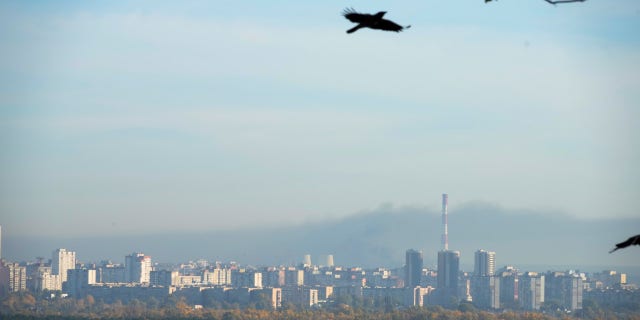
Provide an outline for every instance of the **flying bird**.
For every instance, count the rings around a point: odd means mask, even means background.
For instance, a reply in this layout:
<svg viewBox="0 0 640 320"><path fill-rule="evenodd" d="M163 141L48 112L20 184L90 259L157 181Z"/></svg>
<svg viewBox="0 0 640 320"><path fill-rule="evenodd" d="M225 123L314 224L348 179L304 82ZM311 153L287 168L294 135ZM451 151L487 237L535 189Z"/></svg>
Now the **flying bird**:
<svg viewBox="0 0 640 320"><path fill-rule="evenodd" d="M383 16L387 13L384 11L379 12L374 15L358 13L352 8L347 8L342 13L345 18L354 23L358 23L359 24L345 32L352 33L356 31L361 28L368 28L389 31L399 32L405 29L410 28L410 25L404 27L399 25L394 22L389 20L383 19Z"/></svg>
<svg viewBox="0 0 640 320"><path fill-rule="evenodd" d="M632 237L631 237L625 241L617 244L615 245L617 246L608 253L611 253L619 249L625 248L632 245L640 245L640 234Z"/></svg>

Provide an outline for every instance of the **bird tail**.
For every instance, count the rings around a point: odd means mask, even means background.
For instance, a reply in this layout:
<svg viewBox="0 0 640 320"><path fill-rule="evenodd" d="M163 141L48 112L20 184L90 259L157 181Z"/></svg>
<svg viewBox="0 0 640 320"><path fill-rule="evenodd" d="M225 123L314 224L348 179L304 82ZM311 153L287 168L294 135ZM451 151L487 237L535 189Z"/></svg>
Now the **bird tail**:
<svg viewBox="0 0 640 320"><path fill-rule="evenodd" d="M363 27L361 26L363 25L358 25L346 31L346 33L350 33L349 34L354 32Z"/></svg>

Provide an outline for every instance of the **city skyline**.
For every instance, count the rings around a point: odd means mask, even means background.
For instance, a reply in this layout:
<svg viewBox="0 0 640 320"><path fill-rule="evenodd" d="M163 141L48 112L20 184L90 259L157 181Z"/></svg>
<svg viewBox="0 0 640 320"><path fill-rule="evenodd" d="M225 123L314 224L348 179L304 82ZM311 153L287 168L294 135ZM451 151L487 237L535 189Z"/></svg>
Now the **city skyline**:
<svg viewBox="0 0 640 320"><path fill-rule="evenodd" d="M440 305L449 308L454 308L463 303L472 304L483 310L508 310L512 308L535 311L555 310L561 308L570 312L582 309L584 296L609 303L613 296L620 305L637 294L638 285L628 279L626 274L613 270L585 273L578 270L549 270L545 272L524 271L512 266L505 266L492 275L473 274L459 269L459 252L443 250L438 252L438 270L422 268L422 253L411 249L407 250L405 268L363 268L356 266L325 266L308 263L311 257L306 254L296 266L249 266L236 261L224 262L203 259L175 264L151 264L152 257L144 253L135 252L126 256L124 265L105 260L98 263L76 263L65 270L66 280L62 279L60 268L56 268L56 261L63 256L75 257L76 252L63 248L53 250L52 260L23 263L0 261L0 297L4 298L16 293L37 293L49 290L48 299L68 299L79 300L89 297L108 303L118 301L127 304L136 300L163 299L173 296L185 297L189 304L217 308L212 302L240 302L240 306L258 297L245 295L251 292L264 293L279 301L272 301L271 308L278 309L283 305L280 300L304 307L318 307L338 301L345 296L383 298L399 307ZM246 296L242 301L235 300L238 294ZM548 301L555 305L547 306Z"/></svg>
<svg viewBox="0 0 640 320"><path fill-rule="evenodd" d="M640 246L616 245L639 233L640 221L640 90L640 7L637 0L494 1L337 1L219 1L183 0L34 1L4 0L0 2L0 274L0 318L227 319L389 319L393 318L578 319L634 318L640 315Z"/></svg>
<svg viewBox="0 0 640 320"><path fill-rule="evenodd" d="M306 253L291 265L253 265L235 261L214 261L206 259L176 263L153 263L151 255L140 252L127 253L123 265L104 258L97 262L81 262L76 259L76 252L63 248L55 249L48 263L39 258L35 261L15 263L0 258L0 297L6 298L15 293L48 293L49 299L58 298L79 300L99 298L102 302L139 303L151 297L157 301L173 297L183 297L194 309L227 307L224 303L234 302L239 307L250 306L262 297L270 297L265 307L278 311L285 302L303 308L320 308L347 299L371 298L398 307L442 306L446 308L455 309L467 304L489 311L510 310L577 312L583 309L583 298L586 293L589 305L599 301L622 306L627 301L632 301L637 294L638 286L634 281L638 274L629 274L611 269L595 272L585 272L579 268L562 270L548 268L545 273L520 268L507 261L505 266L496 271L496 252L479 249L474 252L473 271L465 271L460 264L461 252L448 249L447 195L443 193L442 212L443 235L437 255L437 268L424 267L422 251L408 249L405 253L405 263L403 268L382 266L367 269L360 266L334 265L333 252L326 255L326 265L313 264L312 254Z"/></svg>
<svg viewBox="0 0 640 320"><path fill-rule="evenodd" d="M636 1L630 0L551 6L543 1L472 3L406 1L402 3L354 1L348 5L365 12L387 9L399 20L411 23L413 28L399 34L362 30L349 36L343 32L350 24L340 14L346 4L336 0L319 3L280 2L267 4L257 1L215 3L146 1L100 3L76 1L0 2L0 84L0 148L0 214L7 233L15 235L52 236L125 235L161 232L188 232L302 224L348 218L383 203L438 207L437 193L452 194L451 213L464 204L481 201L516 210L564 213L582 219L635 218L640 204L639 145L637 125L640 49ZM393 79L391 86L378 79Z"/></svg>

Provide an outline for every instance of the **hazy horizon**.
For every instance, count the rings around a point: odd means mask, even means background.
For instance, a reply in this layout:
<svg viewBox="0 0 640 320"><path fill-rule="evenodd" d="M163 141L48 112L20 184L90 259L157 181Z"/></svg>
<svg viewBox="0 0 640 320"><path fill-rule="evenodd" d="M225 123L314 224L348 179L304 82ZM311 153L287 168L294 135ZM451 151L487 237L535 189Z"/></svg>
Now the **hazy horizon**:
<svg viewBox="0 0 640 320"><path fill-rule="evenodd" d="M329 221L274 227L248 227L236 230L176 231L129 235L41 236L16 235L3 237L3 255L21 261L32 261L37 256L48 257L53 249L60 247L75 251L80 262L97 262L105 258L121 263L125 255L136 251L150 255L155 262L181 262L200 259L227 261L233 260L249 265L281 265L298 264L304 254L311 254L313 263L319 263L324 255L333 254L338 265L372 267L383 266L392 267L403 263L405 251L410 248L423 250L426 267L435 267L436 251L441 250L440 236L442 231L439 211L425 207L398 206L387 204L348 217ZM640 275L640 261L637 254L639 248L633 247L610 254L607 252L619 241L636 231L640 218L615 218L599 220L582 220L565 214L549 212L545 214L528 210L512 210L485 203L471 203L454 209L449 216L450 249L461 251L461 265L472 265L474 251L480 249L496 251L497 265L538 266L564 265L583 270L592 270L598 266L621 267Z"/></svg>

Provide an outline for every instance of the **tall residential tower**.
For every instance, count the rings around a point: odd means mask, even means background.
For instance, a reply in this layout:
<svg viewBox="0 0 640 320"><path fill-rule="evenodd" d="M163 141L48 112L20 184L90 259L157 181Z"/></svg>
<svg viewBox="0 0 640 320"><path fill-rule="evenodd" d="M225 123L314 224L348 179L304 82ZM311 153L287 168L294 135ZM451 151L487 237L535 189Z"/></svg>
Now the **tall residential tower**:
<svg viewBox="0 0 640 320"><path fill-rule="evenodd" d="M438 252L437 288L439 298L442 305L447 306L456 305L459 299L458 294L459 273L460 271L459 266L460 256L460 252L456 251L445 250Z"/></svg>
<svg viewBox="0 0 640 320"><path fill-rule="evenodd" d="M487 251L483 250L479 250L475 252L474 262L474 276L490 276L494 275L495 271L495 252Z"/></svg>
<svg viewBox="0 0 640 320"><path fill-rule="evenodd" d="M423 256L422 252L415 250L411 249L406 251L405 277L405 287L414 288L420 286L420 282L422 273L423 265Z"/></svg>
<svg viewBox="0 0 640 320"><path fill-rule="evenodd" d="M52 268L51 275L58 275L60 279L60 283L64 283L67 279L67 270L75 269L76 259L76 253L73 251L69 251L63 248L53 250L52 259Z"/></svg>
<svg viewBox="0 0 640 320"><path fill-rule="evenodd" d="M495 252L493 252L482 250L475 251L474 260L474 271L473 276L471 279L471 288L474 304L479 307L489 309L500 309L500 278L495 276Z"/></svg>

